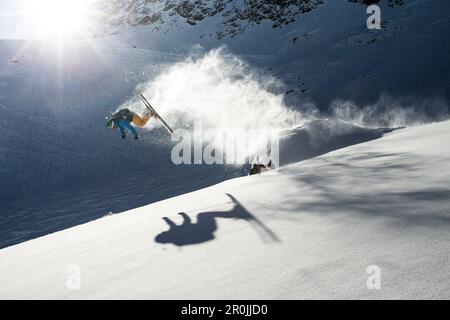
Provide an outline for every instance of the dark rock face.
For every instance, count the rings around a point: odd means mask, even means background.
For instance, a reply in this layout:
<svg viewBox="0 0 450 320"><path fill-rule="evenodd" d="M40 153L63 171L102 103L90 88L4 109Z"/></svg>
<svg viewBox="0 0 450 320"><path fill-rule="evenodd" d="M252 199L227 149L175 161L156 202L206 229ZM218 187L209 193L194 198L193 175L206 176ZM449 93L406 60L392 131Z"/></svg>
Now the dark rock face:
<svg viewBox="0 0 450 320"><path fill-rule="evenodd" d="M379 0L349 0L349 2L365 4L366 5L378 4L383 1ZM388 0L387 2L389 7L400 6L404 4L404 0Z"/></svg>
<svg viewBox="0 0 450 320"><path fill-rule="evenodd" d="M104 30L110 30L120 26L154 25L154 30L168 30L175 27L181 20L190 25L195 25L205 19L212 17L218 18L223 27L212 35L219 39L229 36L233 37L245 31L249 26L258 25L265 22L271 23L273 28L280 28L298 19L300 15L316 9L327 0L245 0L241 1L227 0L149 0L132 0L128 1L118 0L98 0L97 5L104 14L99 22L99 26ZM349 2L367 5L380 4L384 0L348 0ZM386 0L388 5L392 7L403 5L406 0Z"/></svg>

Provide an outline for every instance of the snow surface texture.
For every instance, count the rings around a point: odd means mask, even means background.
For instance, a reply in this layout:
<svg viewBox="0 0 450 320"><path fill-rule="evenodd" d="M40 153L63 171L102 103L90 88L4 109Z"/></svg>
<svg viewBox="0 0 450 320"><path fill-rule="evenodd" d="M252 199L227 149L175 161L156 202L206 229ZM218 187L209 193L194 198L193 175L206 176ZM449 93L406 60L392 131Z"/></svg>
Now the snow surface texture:
<svg viewBox="0 0 450 320"><path fill-rule="evenodd" d="M183 22L168 32L153 32L153 24L123 30L118 22L119 34L95 39L55 42L50 39L30 41L0 40L0 229L0 248L6 247L108 215L136 208L246 174L248 167L218 166L176 166L170 160L171 141L154 120L143 130L141 142L122 141L118 133L105 129L103 118L124 104L142 112L142 104L136 104L135 90L143 90L161 114L175 127L189 128L197 119L213 128L224 129L233 124L251 128L267 126L281 131L281 164L289 164L354 144L378 138L388 130L378 128L414 125L448 118L450 73L448 16L450 1L417 1L411 0L392 9L389 5L394 1L381 1L383 30L366 30L366 6L345 1L326 1L281 28L272 28L273 21L260 20L260 25L238 21L238 25L245 26L245 32L217 40L215 33L227 26L216 15L197 21L195 26ZM369 185L383 204L373 204L370 195L364 195L370 208L396 202L378 189L392 187L390 177L380 179ZM300 186L288 192L295 206L307 188ZM149 228L149 244L164 225L160 211L154 219L161 222L157 230ZM342 171L361 190L367 179L352 180L353 171ZM440 204L438 196L436 202L425 200L424 212ZM419 185L434 190L438 185L417 179ZM211 199L212 205L229 200L227 196ZM319 171L316 183L312 180L310 185L323 188ZM121 22L129 12L113 11ZM214 231L214 224L206 214L206 227ZM351 207L363 207L352 198L346 202ZM261 203L250 210L255 217L260 209ZM126 250L110 260L128 257ZM164 214L179 218L177 214L164 209ZM348 228L336 227L335 232L349 232ZM101 245L93 243L93 236L85 241L90 246ZM248 181L266 182L262 176ZM415 174L428 176L418 167ZM339 211L337 216L352 219ZM280 208L293 204L282 202ZM395 157L389 165L395 168ZM371 219L357 224L373 223ZM189 210L180 205L176 210ZM191 209L200 209L191 202Z"/></svg>
<svg viewBox="0 0 450 320"><path fill-rule="evenodd" d="M120 212L213 184L234 177L247 174L248 166L174 165L170 158L172 142L166 132L153 120L141 132L142 138L139 143L121 140L119 134L105 128L105 117L118 108L127 107L139 113L145 110L134 94L135 87L146 94L173 127L192 130L192 125L199 121L203 127L231 133L233 128L248 130L268 129L277 130L282 137L280 164L293 162L356 143L380 137L381 130L355 126L332 119L319 119L312 113L289 108L276 88L283 87L282 81L266 74L262 74L245 60L254 61L259 58L239 57L223 49L193 56L169 54L148 50L138 51L117 48L115 41L107 40L103 42L65 42L62 51L56 50L51 42L39 41L29 43L6 41L0 54L5 67L3 72L4 88L0 102L3 118L0 129L4 139L0 143L3 150L1 154L0 207L2 216L0 246L3 247L92 220L110 213ZM22 50L20 63L9 63L9 58ZM242 153L245 158L253 155Z"/></svg>
<svg viewBox="0 0 450 320"><path fill-rule="evenodd" d="M450 191L448 184L450 177L450 149L444 148L450 137L450 121L395 131L379 139L352 146L259 175L234 179L203 189L88 223L4 249L0 250L0 299L24 298L43 299L117 298L192 299L377 298L395 299L400 298L449 298L450 255L448 246L450 239ZM368 289L366 268L373 265L380 267L380 289ZM73 276L79 276L80 282L73 282Z"/></svg>

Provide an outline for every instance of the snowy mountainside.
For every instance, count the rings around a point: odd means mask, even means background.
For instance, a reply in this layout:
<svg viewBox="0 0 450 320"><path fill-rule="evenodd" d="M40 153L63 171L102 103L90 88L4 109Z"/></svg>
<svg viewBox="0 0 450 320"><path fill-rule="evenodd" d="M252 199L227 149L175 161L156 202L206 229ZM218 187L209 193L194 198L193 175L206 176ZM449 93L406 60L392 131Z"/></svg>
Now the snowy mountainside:
<svg viewBox="0 0 450 320"><path fill-rule="evenodd" d="M247 20L236 21L247 28L241 32L218 39L212 31L224 30L226 18L216 14L191 25L177 14L172 15L175 24L163 32L153 31L153 25L141 25L123 28L128 10L126 6L117 11L112 1L111 14L118 18L117 29L104 30L107 36L81 40L0 40L0 109L3 116L0 122L0 174L1 248L98 218L111 212L117 213L246 174L248 168L197 166L174 166L170 160L170 149L173 144L154 122L140 132L144 137L138 144L121 140L119 135L106 130L103 118L120 107L130 104L135 111L143 107L133 102L136 89L148 89L149 98L172 124L183 127L197 120L220 119L209 124L231 123L239 116L240 124L256 127L254 119L263 119L287 135L281 140L287 146L302 146L282 154L281 163L291 163L356 143L380 137L381 131L372 128L415 125L448 118L449 71L447 14L449 3L444 1L410 1L391 7L392 1L379 1L382 10L383 30L366 30L366 5L342 1L310 1L318 4L281 28L273 28L273 21L264 17L247 26ZM219 74L238 69L243 60L249 66L231 75L238 80L230 84ZM224 44L232 58L210 54ZM225 67L214 70L198 67L206 65ZM220 110L224 117L213 117L215 110ZM174 87L174 75L183 75ZM249 81L239 81L249 74L254 74ZM307 122L311 119L323 119L317 122ZM227 59L238 63L222 63ZM263 95L262 103L256 99Z"/></svg>
<svg viewBox="0 0 450 320"><path fill-rule="evenodd" d="M272 28L280 28L301 19L301 15L315 10L327 1L322 0L258 1L226 1L222 0L206 1L191 1L187 0L181 1L150 1L142 0L128 1L118 0L108 1L98 0L93 2L94 12L102 12L101 16L96 21L93 33L100 32L104 33L118 32L125 27L149 26L158 31L169 31L179 27L183 24L194 26L206 20L214 20L215 30L208 35L220 39L241 35L247 28L269 22ZM405 4L404 0L387 0L386 5L391 8ZM357 2L368 5L381 2L376 1L351 0L347 2Z"/></svg>
<svg viewBox="0 0 450 320"><path fill-rule="evenodd" d="M2 231L1 242L2 247L100 217L112 212L123 211L173 195L185 192L243 174L241 168L226 168L214 166L183 167L172 164L170 157L170 148L173 144L165 132L157 128L148 134L141 130L142 140L138 143L122 140L117 132L109 132L105 127L105 118L118 108L126 96L132 96L136 85L159 70L163 64L175 60L176 56L151 52L129 55L123 52L113 52L110 47L77 42L67 43L63 53L54 50L52 42L38 41L3 41L0 53L3 67L0 73L0 109L3 115L0 130L2 135L0 160L1 164L0 203L2 218L0 223ZM176 180L188 174L194 176L194 180L187 184ZM9 62L19 51L20 63ZM58 70L58 62L64 65L64 70ZM148 66L144 61L153 61Z"/></svg>
<svg viewBox="0 0 450 320"><path fill-rule="evenodd" d="M256 176L237 178L200 190L107 217L0 250L0 297L4 299L27 298L53 299L276 299L322 298L335 299L448 299L449 256L448 252L449 232L449 149L441 147L449 140L450 123L446 121L392 132L379 139L352 146ZM369 289L367 268L375 266L380 270L380 289ZM80 287L70 286L75 269Z"/></svg>
<svg viewBox="0 0 450 320"><path fill-rule="evenodd" d="M306 6L310 6L312 10L300 14L290 23L274 28L270 16L254 23L238 18L239 14L231 15L242 28L234 37L228 36L218 39L214 33L215 29L223 31L223 18L220 13L204 18L195 25L189 25L177 12L169 16L177 23L163 32L153 30L154 25L163 28L158 22L125 28L126 22L116 24L118 34L123 34L130 47L138 50L158 46L167 50L178 52L199 48L205 52L222 45L227 45L232 53L258 56L260 60L253 65L280 78L286 85L286 99L298 108L302 108L305 104L312 104L322 111L328 111L334 106L340 107L346 103L354 103L358 108L369 107L381 115L393 104L402 109L417 111L416 117L424 114L428 120L442 120L448 116L449 82L448 33L447 29L449 2L437 1L376 1L382 12L382 30L367 30L366 1L351 2L347 1L302 1ZM259 12L258 6L274 6L271 1L254 1L255 8L240 7L240 2L231 1L227 5L236 6L238 12L247 10ZM136 11L122 11L114 9L114 3L108 2L119 17L129 16L124 13L147 12L155 4L137 5ZM284 19L290 20L281 8L278 12ZM293 6L286 5L286 10L291 10ZM440 107L444 102L446 109ZM201 6L202 1L196 3Z"/></svg>
<svg viewBox="0 0 450 320"><path fill-rule="evenodd" d="M295 128L281 135L279 143L280 155L280 165L283 166L292 163L311 158L352 145L380 138L384 135L399 128L366 128L339 121L327 119L328 120L313 120L300 127Z"/></svg>
<svg viewBox="0 0 450 320"><path fill-rule="evenodd" d="M235 124L256 129L267 127L287 131L308 119L307 115L287 108L280 93L272 92L270 86L282 87L278 80L254 70L251 63L261 61L260 57L238 57L232 54L210 53L191 60L188 52L183 55L150 50L131 50L114 38L101 41L68 41L60 45L45 40L23 41L3 41L1 56L2 65L0 107L4 116L2 122L1 186L0 193L2 215L1 226L1 247L7 246L97 218L113 212L119 212L213 184L248 172L248 166L176 166L170 159L171 148L175 143L154 121L144 130L140 130L143 139L138 143L121 140L117 132L109 132L104 126L105 116L125 105L140 114L144 108L135 96L135 89L143 85L152 101L171 124L182 127L198 120L215 128ZM315 127L305 123L300 135L293 135L305 139L303 148L288 156L283 154L282 163L296 161L340 147L362 141L360 133L354 132L352 141L334 145L327 140L340 139L340 130L329 130L325 120L323 130L331 135L317 143L320 120ZM304 133L315 129L316 146L306 147L310 138ZM254 122L257 113L266 115ZM370 138L379 138L378 134L369 134ZM180 86L169 86L177 80ZM246 115L241 111L245 102ZM246 97L240 101L236 96ZM12 64L11 59L19 61Z"/></svg>

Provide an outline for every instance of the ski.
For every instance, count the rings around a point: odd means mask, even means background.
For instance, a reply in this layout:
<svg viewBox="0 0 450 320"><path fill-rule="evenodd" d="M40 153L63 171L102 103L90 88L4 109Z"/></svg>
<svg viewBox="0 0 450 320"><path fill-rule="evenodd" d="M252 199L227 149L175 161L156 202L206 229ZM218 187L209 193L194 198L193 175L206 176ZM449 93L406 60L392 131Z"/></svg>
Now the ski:
<svg viewBox="0 0 450 320"><path fill-rule="evenodd" d="M151 105L145 97L140 93L136 94L138 95L144 104L151 112L155 114L157 118L170 133L173 134L173 130L172 129L162 118L157 112Z"/></svg>

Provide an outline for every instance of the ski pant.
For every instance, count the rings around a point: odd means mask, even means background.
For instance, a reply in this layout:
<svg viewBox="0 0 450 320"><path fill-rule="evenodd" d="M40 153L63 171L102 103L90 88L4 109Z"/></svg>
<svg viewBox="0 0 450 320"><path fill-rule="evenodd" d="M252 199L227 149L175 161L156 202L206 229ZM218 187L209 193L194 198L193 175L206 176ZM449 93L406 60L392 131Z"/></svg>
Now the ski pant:
<svg viewBox="0 0 450 320"><path fill-rule="evenodd" d="M146 112L143 116L142 118L135 114L133 115L132 122L138 126L141 127L145 126L145 125L149 120L152 116L150 113Z"/></svg>

